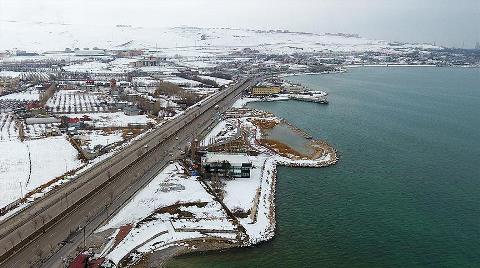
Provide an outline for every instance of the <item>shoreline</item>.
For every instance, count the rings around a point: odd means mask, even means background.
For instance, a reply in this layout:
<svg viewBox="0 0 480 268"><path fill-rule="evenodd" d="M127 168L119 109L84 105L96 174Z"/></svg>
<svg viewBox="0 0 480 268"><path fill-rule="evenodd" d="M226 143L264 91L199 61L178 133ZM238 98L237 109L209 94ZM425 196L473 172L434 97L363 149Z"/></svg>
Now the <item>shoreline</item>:
<svg viewBox="0 0 480 268"><path fill-rule="evenodd" d="M212 146L215 153L214 139L222 139L227 126L236 125L234 132L244 133L239 137L231 134L229 142L243 141L243 149L255 154L248 154L248 158L253 167L251 177L226 180L221 188L214 187L213 180L187 175L187 169L178 162L172 164L164 170L110 221L97 230L97 241L104 241L94 247L94 258L103 258L112 265L131 267L143 267L149 263L153 265L166 264L175 257L204 252L246 248L264 243L274 238L277 230L276 197L276 189L278 166L310 168L328 167L338 162L338 154L334 147L322 140L316 140L304 130L271 113L246 107L247 103L265 100L250 98L243 98L236 101L229 113L211 131L204 139L213 142L205 146ZM275 127L279 124L284 124L297 137L303 140L312 153L304 154L297 152L292 145L276 141L272 144L265 144L268 138L264 130ZM220 154L230 155L234 152L220 150ZM156 197L150 194L164 192ZM186 191L182 195L178 189ZM217 191L222 188L223 194ZM214 213L208 208L214 208ZM196 195L203 197L192 197Z"/></svg>
<svg viewBox="0 0 480 268"><path fill-rule="evenodd" d="M336 164L339 160L337 151L334 147L321 140L315 142L321 142L328 146L332 149L334 155L330 158L320 158L308 160L291 159L280 155L277 153L272 155L269 159L271 162L271 172L266 180L262 180L263 186L269 186L267 190L262 187L262 195L268 194L267 200L269 204L269 213L270 223L261 239L256 240L220 248L217 247L208 243L204 243L202 249L189 249L186 251L177 251L175 255L172 255L163 260L162 264L166 264L175 257L202 254L209 252L220 252L224 250L228 251L243 250L247 249L251 247L256 247L268 242L274 238L277 230L276 197L276 190L278 166L281 166L295 168L318 168L327 167ZM303 137L307 136L311 137L308 133L283 119L279 119L299 135ZM263 151L270 149L259 143L257 137L262 135L258 131L255 138L255 142L259 147L263 147ZM252 100L250 101L242 102L242 109L250 102L262 102L262 100ZM258 125L256 129L260 129Z"/></svg>

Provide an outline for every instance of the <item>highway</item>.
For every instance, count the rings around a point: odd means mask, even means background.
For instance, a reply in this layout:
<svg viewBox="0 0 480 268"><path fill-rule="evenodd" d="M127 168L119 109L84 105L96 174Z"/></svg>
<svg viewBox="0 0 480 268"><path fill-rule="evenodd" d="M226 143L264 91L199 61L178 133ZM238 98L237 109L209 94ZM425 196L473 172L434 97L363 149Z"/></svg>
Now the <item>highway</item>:
<svg viewBox="0 0 480 268"><path fill-rule="evenodd" d="M134 142L111 157L95 165L81 174L75 179L52 191L11 217L0 223L0 267L62 267L62 258L74 252L76 248L83 246L83 240L123 206L139 190L155 177L166 165L170 161L179 155L179 150L174 148L184 148L187 142L195 136L205 131L213 123L217 113L222 112L229 108L233 103L244 91L255 83L256 79L248 79L237 83L217 93L202 101L200 105L191 106L186 112L149 132L141 139Z"/></svg>

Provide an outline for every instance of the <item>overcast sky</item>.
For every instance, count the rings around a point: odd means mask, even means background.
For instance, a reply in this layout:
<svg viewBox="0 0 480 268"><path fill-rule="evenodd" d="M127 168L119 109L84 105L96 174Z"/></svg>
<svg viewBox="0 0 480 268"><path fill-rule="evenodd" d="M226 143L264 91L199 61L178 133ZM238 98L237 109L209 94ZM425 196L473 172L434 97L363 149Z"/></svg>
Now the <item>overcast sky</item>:
<svg viewBox="0 0 480 268"><path fill-rule="evenodd" d="M357 33L365 37L395 41L426 42L458 47L474 47L476 42L480 41L480 0L303 0L128 0L0 0L0 20L35 21L78 24L102 24L106 25L127 24L138 26L155 26L160 27L181 25L207 27L225 27L267 29L287 29L296 31Z"/></svg>

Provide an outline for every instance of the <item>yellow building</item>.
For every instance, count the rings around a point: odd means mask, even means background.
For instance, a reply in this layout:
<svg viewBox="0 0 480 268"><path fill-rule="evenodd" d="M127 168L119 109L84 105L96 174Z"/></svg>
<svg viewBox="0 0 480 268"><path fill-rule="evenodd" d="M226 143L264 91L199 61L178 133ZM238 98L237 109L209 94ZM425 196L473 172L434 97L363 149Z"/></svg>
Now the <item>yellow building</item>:
<svg viewBox="0 0 480 268"><path fill-rule="evenodd" d="M257 96L261 96L270 95L279 94L281 91L280 87L254 87L253 89L252 87L251 95Z"/></svg>

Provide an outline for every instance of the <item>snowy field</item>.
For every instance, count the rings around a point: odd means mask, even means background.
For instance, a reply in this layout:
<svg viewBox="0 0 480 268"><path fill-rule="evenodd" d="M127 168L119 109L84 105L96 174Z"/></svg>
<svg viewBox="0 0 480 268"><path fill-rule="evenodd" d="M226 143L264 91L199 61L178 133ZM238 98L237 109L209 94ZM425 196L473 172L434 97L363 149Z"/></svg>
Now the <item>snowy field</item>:
<svg viewBox="0 0 480 268"><path fill-rule="evenodd" d="M49 79L49 73L45 72L25 72L7 71L0 71L0 77L13 78L17 78L26 80L27 79L42 81L48 81Z"/></svg>
<svg viewBox="0 0 480 268"><path fill-rule="evenodd" d="M136 60L134 59L123 58L119 58L107 63L93 61L80 63L71 65L64 67L64 70L68 72L81 73L89 73L91 74L100 73L104 74L107 73L111 74L126 73L135 69L128 65Z"/></svg>
<svg viewBox="0 0 480 268"><path fill-rule="evenodd" d="M133 198L127 205L104 226L100 228L98 232L115 228L120 228L129 224L134 224L133 228L122 241L118 241L115 247L113 242L109 242L101 255L117 264L132 251L147 253L165 247L184 240L208 237L215 237L223 239L235 239L237 230L223 210L220 204L213 200L212 196L206 192L196 177L183 175L183 169L180 165L175 163L168 166L148 185L137 194ZM185 216L174 213L155 213L159 210L171 206L176 206ZM111 239L116 238L112 235Z"/></svg>
<svg viewBox="0 0 480 268"><path fill-rule="evenodd" d="M0 208L12 202L28 192L61 175L68 171L78 168L82 165L81 161L77 159L77 152L66 139L65 137L52 137L39 140L34 140L22 142L18 141L0 141L0 190L2 194L0 196Z"/></svg>
<svg viewBox="0 0 480 268"><path fill-rule="evenodd" d="M142 87L154 87L154 89L159 82L159 81L151 77L147 76L148 77L133 77L132 80L132 85Z"/></svg>
<svg viewBox="0 0 480 268"><path fill-rule="evenodd" d="M65 116L72 118L80 118L86 115L93 121L88 121L84 123L94 126L98 128L119 127L127 127L131 124L138 125L145 125L149 123L155 123L154 119L150 118L146 115L142 115L128 116L121 112L117 112L113 113L88 113L68 114Z"/></svg>
<svg viewBox="0 0 480 268"><path fill-rule="evenodd" d="M5 100L25 101L38 101L40 97L40 93L39 90L34 89L30 89L22 92L7 94L9 95L0 96L0 101Z"/></svg>
<svg viewBox="0 0 480 268"><path fill-rule="evenodd" d="M106 225L101 228L102 231L111 228L117 228L125 224L138 222L153 213L155 209L172 205L180 202L184 203L197 202L207 202L211 200L211 196L207 193L196 178L184 176L179 174L183 172L183 168L177 164L173 164L168 166L152 180L152 182L140 192Z"/></svg>
<svg viewBox="0 0 480 268"><path fill-rule="evenodd" d="M259 189L264 168L263 168L266 161L268 157L260 155L255 157L250 155L247 160L252 163L253 167L251 170L250 178L237 178L229 180L225 180L225 188L224 186L225 193L224 202L230 210L235 211L241 211L246 212L251 211L254 205L255 198Z"/></svg>
<svg viewBox="0 0 480 268"><path fill-rule="evenodd" d="M22 74L22 72L8 71L0 71L0 77L11 78L20 78Z"/></svg>
<svg viewBox="0 0 480 268"><path fill-rule="evenodd" d="M121 131L117 131L106 133L102 131L80 131L80 134L86 136L88 141L88 148L93 149L97 146L105 146L118 142L123 141L123 134Z"/></svg>
<svg viewBox="0 0 480 268"><path fill-rule="evenodd" d="M209 76L201 75L199 77L203 79L206 79L215 81L219 86L223 86L231 84L234 81L225 79Z"/></svg>
<svg viewBox="0 0 480 268"><path fill-rule="evenodd" d="M197 87L202 86L202 83L201 83L197 81L187 79L175 76L168 76L164 78L161 79L164 81L172 83L180 86L189 87Z"/></svg>
<svg viewBox="0 0 480 268"><path fill-rule="evenodd" d="M108 107L105 103L111 99L109 97L99 93L88 92L84 92L76 90L60 90L55 93L53 97L50 98L46 104L52 112L59 113L79 113L100 112L104 112L108 111Z"/></svg>
<svg viewBox="0 0 480 268"><path fill-rule="evenodd" d="M368 39L359 37L348 37L336 35L247 30L243 29L179 27L173 28L100 26L85 27L84 25L10 21L2 21L2 37L0 41L0 51L15 48L33 51L63 50L75 43L75 47L98 47L108 49L121 49L152 48L157 47L172 56L176 55L191 56L219 55L236 47L240 49L248 47L257 49L261 52L281 54L300 52L309 52L330 50L335 51L388 51L394 48L385 41ZM413 47L428 48L438 48L430 45L405 45L395 47L408 49Z"/></svg>
<svg viewBox="0 0 480 268"><path fill-rule="evenodd" d="M52 130L57 129L58 131L58 126L61 124L55 123L51 124L33 124L25 125L25 137L29 139L37 139L45 137L46 134L48 130Z"/></svg>
<svg viewBox="0 0 480 268"><path fill-rule="evenodd" d="M218 88L214 88L196 87L184 87L184 89L197 94L204 95L209 95L214 93L218 91Z"/></svg>

